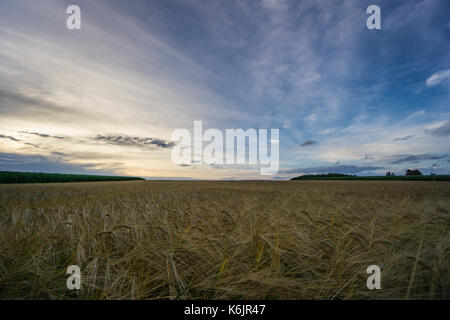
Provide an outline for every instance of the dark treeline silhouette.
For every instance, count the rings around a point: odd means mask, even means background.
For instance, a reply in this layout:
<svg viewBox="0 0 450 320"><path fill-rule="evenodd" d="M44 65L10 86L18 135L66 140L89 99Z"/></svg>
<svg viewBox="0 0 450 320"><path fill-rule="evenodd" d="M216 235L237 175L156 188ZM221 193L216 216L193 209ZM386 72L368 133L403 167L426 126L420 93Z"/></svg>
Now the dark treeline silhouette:
<svg viewBox="0 0 450 320"><path fill-rule="evenodd" d="M6 184L23 183L40 183L63 182L80 182L103 181L115 181L138 180L146 180L138 177L110 176L91 175L69 174L41 173L29 172L20 172L0 171L0 183Z"/></svg>
<svg viewBox="0 0 450 320"><path fill-rule="evenodd" d="M410 174L402 175L396 175L388 171L385 176L361 176L341 174L332 173L326 174L311 174L295 177L289 180L392 180L424 181L450 181L450 175L435 175L437 174L424 175L418 170L412 170Z"/></svg>
<svg viewBox="0 0 450 320"><path fill-rule="evenodd" d="M309 177L341 177L356 176L354 175L343 174L335 173L329 173L325 174L315 174L305 175L301 176L306 178Z"/></svg>
<svg viewBox="0 0 450 320"><path fill-rule="evenodd" d="M406 169L405 175L409 176L412 175L422 175L421 171L417 169L408 169L407 171Z"/></svg>

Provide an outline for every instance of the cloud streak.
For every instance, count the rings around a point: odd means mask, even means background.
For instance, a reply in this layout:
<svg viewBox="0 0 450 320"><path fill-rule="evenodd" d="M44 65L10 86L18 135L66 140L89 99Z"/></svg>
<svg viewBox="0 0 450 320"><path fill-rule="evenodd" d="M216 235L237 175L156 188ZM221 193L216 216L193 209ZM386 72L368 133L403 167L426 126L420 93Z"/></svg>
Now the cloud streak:
<svg viewBox="0 0 450 320"><path fill-rule="evenodd" d="M56 120L69 121L74 118L83 118L88 119L92 118L92 114L80 110L76 108L63 106L49 100L41 96L32 96L28 94L18 92L14 92L14 88L9 91L5 91L4 89L0 89L0 113L4 116L9 116L18 117L22 119L30 118L37 119L48 119L50 118ZM51 96L47 97L51 99Z"/></svg>
<svg viewBox="0 0 450 320"><path fill-rule="evenodd" d="M420 154L416 155L410 155L404 156L398 159L391 162L389 163L393 164L412 163L417 163L421 161L432 160L438 160L447 158L450 156L447 154L441 154L443 155L435 154Z"/></svg>
<svg viewBox="0 0 450 320"><path fill-rule="evenodd" d="M414 137L414 135L410 135L400 138L394 138L393 141L405 141L410 139Z"/></svg>
<svg viewBox="0 0 450 320"><path fill-rule="evenodd" d="M67 138L60 136L55 136L42 133L34 132L20 131L20 133L24 133L41 137L42 138L52 138L61 140Z"/></svg>
<svg viewBox="0 0 450 320"><path fill-rule="evenodd" d="M368 166L346 165L335 165L333 166L323 166L303 168L298 168L294 169L284 170L283 173L288 174L320 174L325 173L323 174L329 173L350 174L354 174L382 169L385 167L375 166Z"/></svg>
<svg viewBox="0 0 450 320"><path fill-rule="evenodd" d="M425 132L430 134L434 136L440 137L449 136L450 134L450 121L446 121L442 126L432 129L425 130Z"/></svg>
<svg viewBox="0 0 450 320"><path fill-rule="evenodd" d="M81 164L65 162L51 157L47 157L39 155L24 154L6 153L0 152L0 171L17 171L21 172L25 171L34 172L59 173L84 174L95 174L114 175L114 172L97 168L97 164L87 163Z"/></svg>
<svg viewBox="0 0 450 320"><path fill-rule="evenodd" d="M11 136L8 136L0 134L0 138L4 139L8 139L12 141L16 141L17 142L21 140L15 138Z"/></svg>
<svg viewBox="0 0 450 320"><path fill-rule="evenodd" d="M147 147L156 147L165 149L173 147L176 144L173 142L169 142L161 139L148 137L145 138L133 136L119 135L98 135L92 139L96 141L102 141L114 145L124 146Z"/></svg>
<svg viewBox="0 0 450 320"><path fill-rule="evenodd" d="M426 80L426 85L432 87L430 86L435 86L441 84L450 80L450 69L446 69L448 70L442 70L437 72L431 76Z"/></svg>
<svg viewBox="0 0 450 320"><path fill-rule="evenodd" d="M306 147L314 145L318 143L317 141L309 140L305 141L305 142L301 144L301 147Z"/></svg>

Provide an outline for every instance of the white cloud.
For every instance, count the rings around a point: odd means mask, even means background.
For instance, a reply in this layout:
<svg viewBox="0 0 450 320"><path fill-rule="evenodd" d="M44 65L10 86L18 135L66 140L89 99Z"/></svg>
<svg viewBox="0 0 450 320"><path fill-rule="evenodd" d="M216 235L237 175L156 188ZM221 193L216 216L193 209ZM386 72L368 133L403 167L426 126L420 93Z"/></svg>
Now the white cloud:
<svg viewBox="0 0 450 320"><path fill-rule="evenodd" d="M415 112L410 116L415 116L422 115L426 112L422 109L423 110L420 110L416 112Z"/></svg>
<svg viewBox="0 0 450 320"><path fill-rule="evenodd" d="M450 148L442 146L442 141L436 140L431 140L426 132L436 130L445 126L447 122L443 121L435 123L415 123L411 120L406 120L403 122L389 123L388 120L381 120L375 121L370 119L365 122L354 122L345 128L340 129L337 133L333 133L330 128L321 133L327 138L322 139L321 144L315 148L315 156L325 163L332 163L336 161L343 163L348 163L365 159L373 164L378 164L383 163L382 159L394 154L443 153L445 154L450 153ZM408 140L400 144L392 138L395 137L411 137L414 136L414 141ZM302 157L306 156L304 149L298 154ZM449 139L446 135L441 139Z"/></svg>
<svg viewBox="0 0 450 320"><path fill-rule="evenodd" d="M327 135L332 134L337 130L334 128L329 128L324 130L318 133L321 135Z"/></svg>
<svg viewBox="0 0 450 320"><path fill-rule="evenodd" d="M310 121L314 121L317 120L317 116L316 114L313 114L309 115L307 118L306 116L306 120Z"/></svg>
<svg viewBox="0 0 450 320"><path fill-rule="evenodd" d="M442 83L450 80L450 69L446 69L448 70L442 70L435 73L426 80L426 85L429 86L433 86L438 85Z"/></svg>
<svg viewBox="0 0 450 320"><path fill-rule="evenodd" d="M282 10L286 9L287 7L286 2L283 0L262 0L262 6L267 9Z"/></svg>

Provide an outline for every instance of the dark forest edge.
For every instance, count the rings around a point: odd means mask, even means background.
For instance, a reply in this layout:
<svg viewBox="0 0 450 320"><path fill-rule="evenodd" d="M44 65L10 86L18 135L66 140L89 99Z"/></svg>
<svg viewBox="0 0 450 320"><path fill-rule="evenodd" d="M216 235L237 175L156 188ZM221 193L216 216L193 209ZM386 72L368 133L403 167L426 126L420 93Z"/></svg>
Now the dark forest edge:
<svg viewBox="0 0 450 320"><path fill-rule="evenodd" d="M330 174L304 175L296 177L289 180L393 180L400 181L398 180L417 181L450 181L450 175L437 175L433 174L429 175L413 175L397 176L393 175L379 176L362 176L339 174L335 174L331 173Z"/></svg>
<svg viewBox="0 0 450 320"><path fill-rule="evenodd" d="M27 172L22 172L0 171L0 184L32 183L47 183L70 182L84 182L107 181L117 181L140 180L146 180L139 177L115 176L89 175L75 174L65 174L49 173Z"/></svg>

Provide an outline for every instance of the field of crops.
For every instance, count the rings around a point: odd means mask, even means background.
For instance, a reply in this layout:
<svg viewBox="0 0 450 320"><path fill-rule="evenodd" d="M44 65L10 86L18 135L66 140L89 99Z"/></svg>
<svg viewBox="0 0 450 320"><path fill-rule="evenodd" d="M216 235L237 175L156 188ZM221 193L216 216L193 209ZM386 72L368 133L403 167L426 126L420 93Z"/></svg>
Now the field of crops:
<svg viewBox="0 0 450 320"><path fill-rule="evenodd" d="M390 181L299 181L265 182L127 181L51 184L0 185L0 298L21 299L408 299L450 299L450 182ZM81 290L69 290L66 285L68 265L78 265L81 269ZM366 285L368 265L378 265L381 269L381 290L369 290Z"/></svg>

